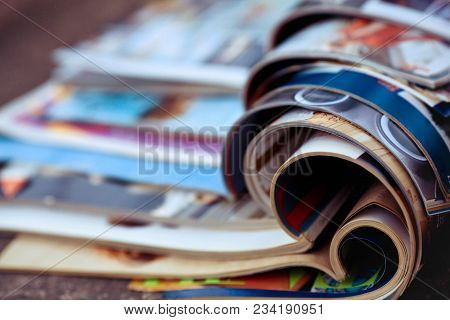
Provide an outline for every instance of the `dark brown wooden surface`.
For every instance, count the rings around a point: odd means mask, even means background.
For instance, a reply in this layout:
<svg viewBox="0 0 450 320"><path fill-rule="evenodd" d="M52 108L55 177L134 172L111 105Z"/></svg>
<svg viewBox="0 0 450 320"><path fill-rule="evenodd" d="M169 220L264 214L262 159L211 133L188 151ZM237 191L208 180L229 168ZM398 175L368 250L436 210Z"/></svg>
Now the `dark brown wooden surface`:
<svg viewBox="0 0 450 320"><path fill-rule="evenodd" d="M96 34L106 25L122 18L146 1L140 0L113 0L105 1L83 0L0 0L0 103L3 103L31 89L46 80L49 76L53 67L50 56L52 50L63 45L55 38L38 28L25 18L8 8L4 3L8 4L69 44L74 44L78 41ZM107 279L45 275L37 276L32 274L0 273L0 298L15 299L149 299L156 297L149 294L132 292L127 289L128 281ZM447 224L434 239L427 262L417 277L421 280L415 280L403 295L404 299L441 299L450 296L450 226ZM6 245L14 235L9 233L0 233L0 250Z"/></svg>

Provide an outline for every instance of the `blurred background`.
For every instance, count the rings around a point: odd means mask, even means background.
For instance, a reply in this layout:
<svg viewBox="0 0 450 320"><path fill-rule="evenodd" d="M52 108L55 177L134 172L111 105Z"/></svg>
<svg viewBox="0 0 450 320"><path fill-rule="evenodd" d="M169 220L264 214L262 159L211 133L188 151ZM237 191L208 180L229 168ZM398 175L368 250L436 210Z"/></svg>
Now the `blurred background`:
<svg viewBox="0 0 450 320"><path fill-rule="evenodd" d="M73 0L58 1L54 0L43 0L39 1L25 0L0 0L0 80L2 84L0 88L0 104L4 103L35 87L48 79L54 66L51 56L53 50L62 46L61 42L51 35L47 33L16 11L19 11L65 42L72 45L101 31L108 25L122 19L149 1L141 0L130 0L126 1L114 0L108 1L106 7L103 1Z"/></svg>

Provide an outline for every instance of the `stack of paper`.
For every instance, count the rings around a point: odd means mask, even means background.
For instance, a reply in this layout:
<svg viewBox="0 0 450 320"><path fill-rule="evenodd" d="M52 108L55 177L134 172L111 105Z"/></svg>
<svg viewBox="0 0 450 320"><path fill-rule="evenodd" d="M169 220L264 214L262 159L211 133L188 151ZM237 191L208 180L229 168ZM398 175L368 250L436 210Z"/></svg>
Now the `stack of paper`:
<svg viewBox="0 0 450 320"><path fill-rule="evenodd" d="M0 269L130 279L129 290L159 292L162 298L231 297L316 298L399 298L422 265L428 239L450 209L449 90L448 4L444 1L288 1L154 0L123 22L107 28L103 33L72 48L61 48L54 53L58 66L51 80L0 110L0 230L20 232L0 255Z"/></svg>

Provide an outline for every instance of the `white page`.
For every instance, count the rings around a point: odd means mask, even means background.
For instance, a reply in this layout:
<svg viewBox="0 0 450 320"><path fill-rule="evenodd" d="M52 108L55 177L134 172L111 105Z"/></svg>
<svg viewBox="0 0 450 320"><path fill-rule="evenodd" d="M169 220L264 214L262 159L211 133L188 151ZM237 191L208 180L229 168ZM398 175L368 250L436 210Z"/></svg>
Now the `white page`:
<svg viewBox="0 0 450 320"><path fill-rule="evenodd" d="M167 250L172 250L203 253L215 253L219 254L252 252L262 250L267 250L295 243L295 240L290 237L280 228L257 231L243 231L209 230L183 227L175 228L153 224L138 227L114 226L108 222L106 218L95 215L82 214L60 209L54 210L46 208L6 205L0 206L0 230L34 233L90 240L95 239L99 241L109 242Z"/></svg>

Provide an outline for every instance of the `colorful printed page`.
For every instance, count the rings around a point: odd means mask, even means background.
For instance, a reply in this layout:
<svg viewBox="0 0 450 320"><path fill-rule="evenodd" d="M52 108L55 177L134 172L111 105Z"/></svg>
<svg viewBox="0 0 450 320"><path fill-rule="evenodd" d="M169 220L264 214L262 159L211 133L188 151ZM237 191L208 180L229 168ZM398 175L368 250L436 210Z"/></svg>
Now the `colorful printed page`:
<svg viewBox="0 0 450 320"><path fill-rule="evenodd" d="M87 175L52 167L43 167L26 163L8 163L0 167L0 201L2 193L7 200L16 203L24 203L43 207L60 208L72 208L78 212L103 214L112 219L121 217L134 211L132 221L138 222L142 224L154 222L163 223L168 223L173 226L178 225L193 225L197 227L210 227L228 229L265 229L278 227L272 216L263 212L247 196L232 202L218 195L207 192L200 192L191 190L175 189L168 190L161 186L128 182L116 179L110 179L97 175Z"/></svg>
<svg viewBox="0 0 450 320"><path fill-rule="evenodd" d="M383 268L370 268L363 273L362 273L357 270L351 270L348 277L344 281L340 282L333 279L327 275L323 273L319 273L316 278L312 287L312 292L325 293L335 294L338 293L355 293L363 291L368 290L376 285L381 278L383 274Z"/></svg>
<svg viewBox="0 0 450 320"><path fill-rule="evenodd" d="M222 279L218 278L212 278L196 280L192 279L170 280L157 279L133 280L129 285L129 289L136 291L154 292L193 289L209 286L214 286L251 289L276 290L299 291L311 278L311 274L304 269L300 268L292 268L239 277Z"/></svg>
<svg viewBox="0 0 450 320"><path fill-rule="evenodd" d="M115 178L134 183L144 183L163 186L171 186L176 185L177 188L182 188L200 190L211 192L226 196L230 195L225 185L220 167L208 167L192 164L177 164L161 161L138 161L134 158L118 155L114 155L90 151L82 151L69 148L62 148L30 143L26 143L15 140L7 139L0 136L0 161L12 161L25 162L37 165L47 165L87 174L99 175L111 178ZM13 194L11 185L9 191Z"/></svg>
<svg viewBox="0 0 450 320"><path fill-rule="evenodd" d="M0 114L0 128L3 133L12 137L49 145L68 147L143 158L149 161L164 161L170 163L190 164L219 167L223 140L232 124L243 114L243 108L238 95L179 96L151 94L144 97L135 93L78 89L49 82L41 86L29 94L14 101L6 106Z"/></svg>
<svg viewBox="0 0 450 320"><path fill-rule="evenodd" d="M55 91L61 93L55 95L54 101L42 101L47 107L44 117L51 119L66 121L75 121L91 123L105 123L113 125L133 125L144 115L157 107L159 101L158 96L142 95L132 92L110 91L105 91L89 89L79 90L74 90L62 87L59 89L55 87Z"/></svg>
<svg viewBox="0 0 450 320"><path fill-rule="evenodd" d="M449 49L445 42L435 36L413 29L405 31L403 26L364 19L350 19L336 18L317 22L303 29L283 43L277 50L287 53L292 52L301 52L307 54L319 56L323 54L338 57L350 57L357 62L366 63L378 69L396 70L413 79L421 78L431 81L438 80L442 82L448 75L450 64L448 59ZM366 57L370 52L370 58Z"/></svg>
<svg viewBox="0 0 450 320"><path fill-rule="evenodd" d="M61 121L81 130L95 127L77 125L77 123L94 124L101 124L112 129L116 127L129 127L128 134L136 131L136 127L164 128L168 130L183 130L199 135L206 126L210 128L208 134L223 136L228 132L224 129L215 133L211 130L232 125L243 113L243 107L239 95L234 94L184 95L180 94L174 95L147 91L143 92L91 89L60 85L55 85L46 97L37 97L32 105L18 118L49 125L53 122Z"/></svg>
<svg viewBox="0 0 450 320"><path fill-rule="evenodd" d="M93 40L85 42L78 46L76 55L72 50L60 49L54 54L58 64L101 73L110 73L116 75L165 81L172 81L225 86L239 90L247 76L248 69L261 59L270 32L277 22L289 12L299 0L258 0L236 1L216 0L198 1L165 0L155 1L138 11L124 22L109 28L102 34Z"/></svg>

